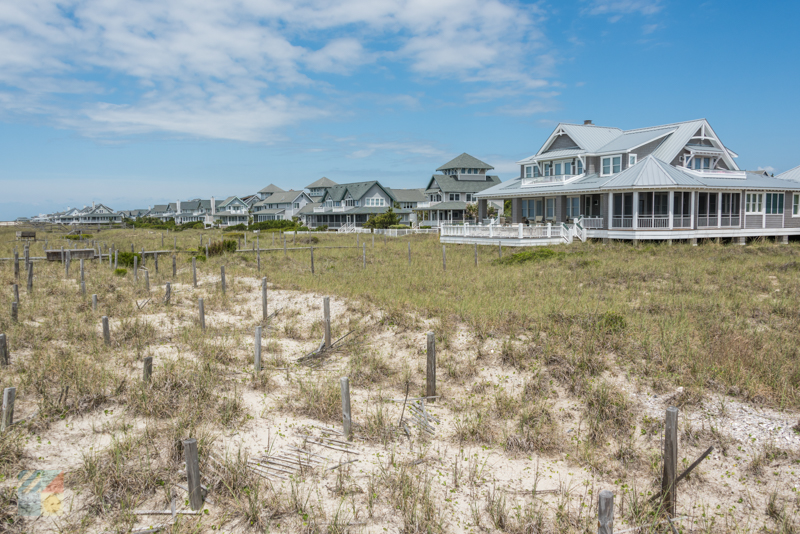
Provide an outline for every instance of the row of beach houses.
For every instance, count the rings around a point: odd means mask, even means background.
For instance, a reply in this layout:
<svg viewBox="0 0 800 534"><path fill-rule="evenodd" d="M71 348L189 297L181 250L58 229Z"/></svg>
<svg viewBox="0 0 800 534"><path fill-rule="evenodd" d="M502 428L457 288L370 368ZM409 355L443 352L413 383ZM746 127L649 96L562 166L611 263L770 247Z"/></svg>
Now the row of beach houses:
<svg viewBox="0 0 800 534"><path fill-rule="evenodd" d="M706 119L628 130L598 126L587 120L582 124L559 124L534 155L519 161L520 176L504 182L491 173L493 166L465 153L439 167L421 189L392 189L376 181L338 184L324 177L298 190L285 191L272 184L253 194L217 199L179 201L143 209L116 212L102 204L35 217L40 221L86 225L119 222L124 218L152 217L182 223L198 221L223 227L242 223L297 219L310 228L326 227L343 231L356 231L373 215L384 213L391 207L400 217L402 225L438 228L443 242L462 243L505 243L519 246L563 243L578 239L668 240L729 239L743 244L748 237L774 237L786 243L791 235L800 235L800 166L774 177L763 171L747 171L736 166L737 153L725 146Z"/></svg>

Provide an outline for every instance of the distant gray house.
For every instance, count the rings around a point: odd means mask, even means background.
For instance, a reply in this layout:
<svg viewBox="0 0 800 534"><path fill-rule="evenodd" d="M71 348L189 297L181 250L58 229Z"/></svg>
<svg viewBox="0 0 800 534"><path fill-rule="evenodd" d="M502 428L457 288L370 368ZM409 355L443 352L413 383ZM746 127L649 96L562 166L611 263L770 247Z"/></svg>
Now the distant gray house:
<svg viewBox="0 0 800 534"><path fill-rule="evenodd" d="M461 155L436 169L440 173L432 175L424 191L427 201L418 202L415 210L418 214L418 224L435 227L444 224L463 223L466 217L467 205L477 203L477 194L500 183L499 177L487 174L494 167L464 152Z"/></svg>
<svg viewBox="0 0 800 534"><path fill-rule="evenodd" d="M325 226L343 231L347 231L362 227L371 216L385 213L394 206L397 199L391 189L383 187L378 181L361 182L335 185L327 189L320 202L305 208L300 215L310 228ZM410 225L411 209L394 208L394 212L400 216L400 224Z"/></svg>
<svg viewBox="0 0 800 534"><path fill-rule="evenodd" d="M312 202L307 192L290 190L281 192L270 192L265 199L260 201L253 205L252 210L254 222L258 222L278 220L290 220L307 204Z"/></svg>
<svg viewBox="0 0 800 534"><path fill-rule="evenodd" d="M740 170L734 160L739 156L725 146L706 120L691 121L632 130L595 126L588 120L583 125L559 124L536 154L519 162L521 175L477 194L481 218L485 217L488 201L512 200L511 226L442 227L441 238L444 242L495 242L504 238L514 245L535 245L591 238L641 240L695 240L701 238L731 238L743 244L745 237L776 236L787 242L789 235L800 235L800 182Z"/></svg>
<svg viewBox="0 0 800 534"><path fill-rule="evenodd" d="M304 189L311 199L312 202L319 203L326 192L331 188L339 184L325 177L323 177L304 187Z"/></svg>
<svg viewBox="0 0 800 534"><path fill-rule="evenodd" d="M267 198L271 195L275 193L282 193L286 191L277 186L273 184L270 184L259 191L258 190L257 197L259 200L263 200Z"/></svg>

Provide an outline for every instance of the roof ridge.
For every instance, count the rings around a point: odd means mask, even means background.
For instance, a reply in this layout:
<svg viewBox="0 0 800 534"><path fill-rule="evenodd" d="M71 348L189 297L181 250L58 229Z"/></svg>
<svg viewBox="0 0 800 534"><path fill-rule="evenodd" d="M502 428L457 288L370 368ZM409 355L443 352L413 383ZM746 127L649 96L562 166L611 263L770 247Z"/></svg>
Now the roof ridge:
<svg viewBox="0 0 800 534"><path fill-rule="evenodd" d="M652 126L632 129L628 130L623 130L624 133L635 132L657 129L665 128L678 125L687 124L695 122L704 121L709 122L704 118L697 119L678 122Z"/></svg>

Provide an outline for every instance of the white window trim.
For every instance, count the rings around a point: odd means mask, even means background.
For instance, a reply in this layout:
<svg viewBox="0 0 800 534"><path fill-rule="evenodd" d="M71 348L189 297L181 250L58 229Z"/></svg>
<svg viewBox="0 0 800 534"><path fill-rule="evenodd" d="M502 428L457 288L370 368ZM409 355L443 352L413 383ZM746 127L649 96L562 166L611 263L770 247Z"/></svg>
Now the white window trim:
<svg viewBox="0 0 800 534"><path fill-rule="evenodd" d="M613 168L613 158L618 157L620 158L620 173L622 170L622 163L623 154L613 154L615 155L602 156L600 160L600 170L601 176L610 176L614 175ZM603 166L604 168L603 161L608 158L610 161L609 167L611 172L606 175L603 171Z"/></svg>
<svg viewBox="0 0 800 534"><path fill-rule="evenodd" d="M628 154L629 162L628 161L628 166L630 167L634 165L638 162L638 158L637 154Z"/></svg>
<svg viewBox="0 0 800 534"><path fill-rule="evenodd" d="M792 198L792 217L800 217L800 193L793 193ZM796 215L794 207L797 206L798 208L798 212Z"/></svg>
<svg viewBox="0 0 800 534"><path fill-rule="evenodd" d="M764 195L766 194L763 192L745 192L745 215L763 215L765 212L765 207L766 201ZM748 197L754 195L761 195L760 204L760 211L749 211L750 204L751 203L747 201Z"/></svg>
<svg viewBox="0 0 800 534"><path fill-rule="evenodd" d="M763 207L765 215L783 215L785 212L785 201L786 203L785 193L781 192L765 192L763 202ZM767 214L766 211L767 199L767 195L783 195L783 209L777 213L771 213Z"/></svg>

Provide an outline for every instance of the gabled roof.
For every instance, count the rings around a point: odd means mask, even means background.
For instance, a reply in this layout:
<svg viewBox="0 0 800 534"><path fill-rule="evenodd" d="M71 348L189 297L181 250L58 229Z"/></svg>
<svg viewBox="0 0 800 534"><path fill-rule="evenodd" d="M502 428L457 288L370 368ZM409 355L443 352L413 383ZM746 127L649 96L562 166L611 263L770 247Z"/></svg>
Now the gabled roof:
<svg viewBox="0 0 800 534"><path fill-rule="evenodd" d="M332 187L338 185L338 184L329 179L325 177L323 177L308 185L304 187L307 189L322 188L327 188Z"/></svg>
<svg viewBox="0 0 800 534"><path fill-rule="evenodd" d="M800 166L796 167L778 175L775 178L786 180L796 181L800 181Z"/></svg>
<svg viewBox="0 0 800 534"><path fill-rule="evenodd" d="M425 193L423 189L392 189L392 193L393 193L397 202L422 202L426 201Z"/></svg>
<svg viewBox="0 0 800 534"><path fill-rule="evenodd" d="M258 193L277 193L284 192L284 190L273 184L269 184L269 185L258 191Z"/></svg>
<svg viewBox="0 0 800 534"><path fill-rule="evenodd" d="M310 197L303 191L290 190L284 192L274 193L265 199L255 204L254 206L260 206L272 204L293 203L299 196L304 196L310 200Z"/></svg>
<svg viewBox="0 0 800 534"><path fill-rule="evenodd" d="M460 168L473 168L489 170L495 168L486 163L466 153L463 153L435 170L438 171Z"/></svg>
<svg viewBox="0 0 800 534"><path fill-rule="evenodd" d="M92 207L92 208L85 212L85 214L90 214L96 212L101 208L103 208L108 211L106 212L111 214L115 214L114 210L103 204L96 204L96 205Z"/></svg>
<svg viewBox="0 0 800 534"><path fill-rule="evenodd" d="M330 199L334 201L341 201L346 198L348 194L355 200L360 200L372 187L376 185L382 189L392 201L397 200L391 190L384 187L377 181L368 181L366 182L360 182L336 185L328 189L326 193L322 198L323 201Z"/></svg>
<svg viewBox="0 0 800 534"><path fill-rule="evenodd" d="M485 190L501 182L498 176L486 175L486 179L481 181L475 180L459 180L448 175L440 174L434 174L428 183L426 190L435 189L432 187L434 183L438 185L440 190L444 193L456 192L475 193Z"/></svg>
<svg viewBox="0 0 800 534"><path fill-rule="evenodd" d="M691 177L668 164L650 155L631 167L610 177L600 187L620 188L629 187L633 188L644 187L692 186L696 187L702 185L699 181Z"/></svg>
<svg viewBox="0 0 800 534"><path fill-rule="evenodd" d="M614 139L597 150L598 153L605 153L624 152L651 142L657 139L676 131L676 127L667 127L663 128L658 128L625 132Z"/></svg>
<svg viewBox="0 0 800 534"><path fill-rule="evenodd" d="M230 196L220 203L217 203L217 207L224 208L237 203L237 202L241 204L246 205L242 200L235 196Z"/></svg>

